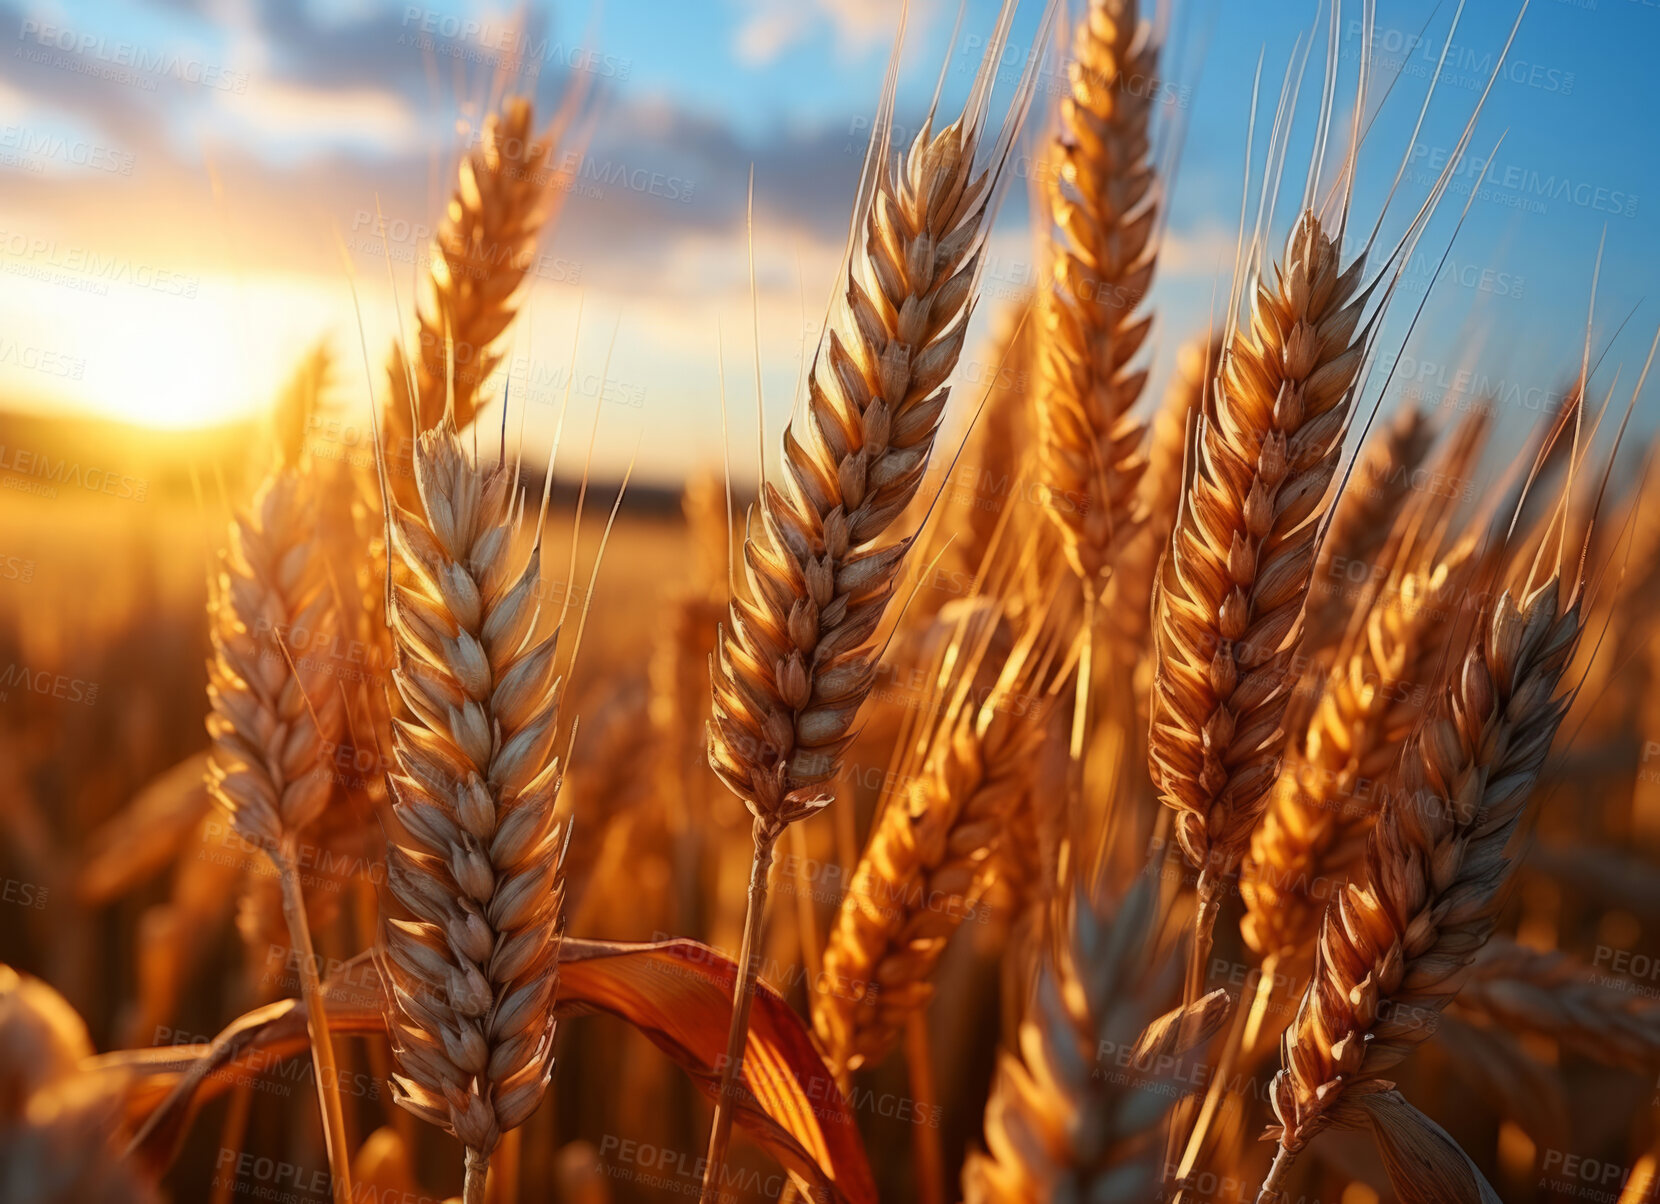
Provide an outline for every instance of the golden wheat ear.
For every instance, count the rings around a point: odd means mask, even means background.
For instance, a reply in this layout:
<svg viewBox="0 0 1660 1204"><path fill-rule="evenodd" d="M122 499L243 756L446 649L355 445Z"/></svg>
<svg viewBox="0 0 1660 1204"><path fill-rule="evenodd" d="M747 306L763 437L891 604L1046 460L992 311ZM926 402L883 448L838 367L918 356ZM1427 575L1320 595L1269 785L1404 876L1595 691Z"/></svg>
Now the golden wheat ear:
<svg viewBox="0 0 1660 1204"><path fill-rule="evenodd" d="M389 484L402 506L417 504L411 465L413 442L418 433L435 428L450 406L457 429L466 430L484 401L484 386L503 358L500 340L516 315L520 290L533 264L536 244L563 194L567 169L556 157L556 150L570 138L583 93L573 89L546 129L537 133L532 101L513 95L488 117L458 166L456 185L435 236L429 275L430 304L417 304L416 346L410 354L401 344L393 346L387 370L388 393L380 414L380 437L387 452Z"/></svg>
<svg viewBox="0 0 1660 1204"><path fill-rule="evenodd" d="M1506 557L1499 595L1480 615L1472 641L1423 724L1408 742L1399 773L1367 842L1364 876L1336 897L1322 922L1315 971L1282 1042L1282 1067L1274 1079L1272 1101L1279 1124L1269 1133L1280 1145L1260 1199L1277 1200L1298 1154L1325 1129L1364 1123L1371 1098L1389 1086L1383 1077L1433 1033L1437 1016L1458 993L1473 959L1491 935L1514 865L1509 846L1526 819L1530 797L1576 689L1565 682L1584 631L1587 582L1585 559L1612 464L1631 412L1628 406L1580 539L1570 529L1576 474L1591 453L1576 414L1573 447L1544 536L1530 555ZM1649 371L1647 365L1633 392L1633 406Z"/></svg>
<svg viewBox="0 0 1660 1204"><path fill-rule="evenodd" d="M1169 1011L1180 989L1179 963L1162 947L1156 879L1144 874L1110 915L1076 892L1061 917L1059 948L1044 959L1018 1034L1017 1049L1001 1051L984 1118L986 1151L971 1153L963 1169L963 1198L971 1204L1068 1199L1153 1199L1161 1180L1162 1124L1179 1094L1166 1079L1180 1064L1182 1055L1205 1044L1221 1027L1229 1010L1229 996L1219 988L1190 1005Z"/></svg>
<svg viewBox="0 0 1660 1204"><path fill-rule="evenodd" d="M1240 928L1249 947L1278 966L1305 962L1324 911L1323 883L1344 881L1357 866L1378 807L1377 786L1392 776L1404 745L1443 673L1447 650L1467 619L1466 599L1481 564L1477 538L1471 534L1446 544L1454 508L1436 491L1423 489L1394 503L1398 513L1369 559L1365 583L1341 585L1337 597L1357 615L1330 655L1321 688L1306 719L1298 715L1292 746L1257 828L1239 881L1246 910ZM1432 462L1431 480L1466 480L1487 428L1487 416L1478 411L1461 423ZM1382 456L1375 459L1381 485L1393 490L1397 470Z"/></svg>
<svg viewBox="0 0 1660 1204"><path fill-rule="evenodd" d="M393 1096L403 1108L453 1134L466 1148L466 1201L482 1200L490 1155L504 1133L524 1122L540 1101L552 1074L554 1014L563 908L564 831L554 817L562 770L553 753L561 690L554 663L558 632L537 639L540 539L521 564L512 549L522 510L513 465L479 466L463 448L447 416L417 440L414 461L423 507L393 517L393 542L403 567L390 617L398 659L395 680L409 714L395 723L391 790L402 833L389 842L386 902L377 959L388 994L387 1024L398 1066Z"/></svg>
<svg viewBox="0 0 1660 1204"><path fill-rule="evenodd" d="M1160 52L1151 25L1140 19L1136 0L1091 0L1073 36L1069 94L1060 106L1060 127L1050 151L1056 166L1047 178L1050 272L1037 301L1039 369L1035 400L1040 435L1038 464L1047 502L1070 564L1089 589L1098 591L1115 555L1143 516L1137 485L1146 467L1142 423L1131 414L1145 383L1147 372L1131 367L1152 326L1141 311L1155 268L1159 199L1150 146L1150 125L1157 88L1150 87Z"/></svg>
<svg viewBox="0 0 1660 1204"><path fill-rule="evenodd" d="M753 814L754 858L726 1064L712 1128L703 1189L706 1200L718 1185L732 1119L731 1090L742 1051L773 848L787 826L823 809L876 673L875 638L916 533L891 531L919 491L928 467L975 300L984 246L1007 180L1013 142L1031 99L1042 54L1030 55L1016 94L996 134L986 125L998 61L1008 43L1016 4L1005 0L960 117L936 132L937 99L906 153L890 158L889 144L899 57L897 42L867 157L837 291L803 392L783 436L783 483L764 480L742 549L747 590L735 593L711 672L713 701L708 758L716 774ZM1050 2L1036 43L1041 46L1056 7Z"/></svg>
<svg viewBox="0 0 1660 1204"><path fill-rule="evenodd" d="M814 1025L832 1071L845 1083L853 1070L877 1064L894 1046L907 1020L926 1007L933 994L933 975L950 939L985 894L1029 807L1041 745L1050 732L1047 720L1072 664L1062 654L1065 640L1053 606L1012 614L999 598L1003 588L1039 572L1028 554L989 592L944 609L935 624L946 631L937 687L925 702L928 716L912 747L903 749L891 774L905 788L881 810L826 945L823 961L825 989L813 996ZM1051 598L1061 582L1052 572L1048 577Z"/></svg>
<svg viewBox="0 0 1660 1204"><path fill-rule="evenodd" d="M784 436L785 480L765 483L743 550L748 593L735 598L714 674L715 712L710 754L717 773L772 833L830 801L821 787L836 772L875 663L869 645L892 595L913 534L888 539L887 530L916 494L927 468L973 302L976 279L1018 112L1013 112L988 156L981 143L987 96L977 93L959 121L934 135L930 117L902 161L877 163L838 303L812 370L802 408ZM892 95L884 103L882 128L891 112Z"/></svg>
<svg viewBox="0 0 1660 1204"><path fill-rule="evenodd" d="M1370 283L1364 279L1377 230L1346 265L1341 248L1362 127L1367 74L1364 54L1348 150L1326 204L1317 205L1320 155L1330 133L1338 46L1334 28L1310 169L1300 209L1278 262L1267 264L1267 237L1293 119L1298 63L1288 72L1270 137L1255 233L1247 245L1243 219L1224 352L1210 398L1191 436L1181 508L1155 594L1154 632L1157 667L1151 706L1148 767L1166 805L1174 810L1177 840L1200 879L1192 976L1198 975L1227 881L1236 873L1279 770L1286 714L1292 698L1312 571L1328 522L1331 496L1378 332L1407 258L1452 179L1445 170ZM1473 136L1473 116L1458 144L1456 162Z"/></svg>
<svg viewBox="0 0 1660 1204"><path fill-rule="evenodd" d="M302 989L311 1011L310 1035L318 1096L337 1201L350 1197L350 1168L340 1091L299 874L304 842L327 806L335 785L328 754L338 747L345 724L345 699L335 680L334 652L342 629L323 554L322 487L304 445L328 373L329 357L321 346L302 362L277 407L274 420L278 458L247 510L235 518L210 605L210 636L213 648L208 670L209 791L240 835L267 853L277 871L284 919L300 964Z"/></svg>
<svg viewBox="0 0 1660 1204"><path fill-rule="evenodd" d="M1317 556L1305 616L1304 647L1315 651L1330 647L1340 637L1350 612L1344 604L1343 578L1357 566L1371 568L1395 527L1397 516L1410 499L1420 471L1435 441L1436 431L1422 408L1405 404L1391 422L1366 442L1332 509L1332 516Z"/></svg>
<svg viewBox="0 0 1660 1204"><path fill-rule="evenodd" d="M1660 1003L1609 984L1590 966L1562 952L1533 949L1502 937L1494 937L1482 948L1455 1000L1460 1017L1475 1016L1513 1035L1543 1037L1606 1066L1627 1067L1660 1067Z"/></svg>

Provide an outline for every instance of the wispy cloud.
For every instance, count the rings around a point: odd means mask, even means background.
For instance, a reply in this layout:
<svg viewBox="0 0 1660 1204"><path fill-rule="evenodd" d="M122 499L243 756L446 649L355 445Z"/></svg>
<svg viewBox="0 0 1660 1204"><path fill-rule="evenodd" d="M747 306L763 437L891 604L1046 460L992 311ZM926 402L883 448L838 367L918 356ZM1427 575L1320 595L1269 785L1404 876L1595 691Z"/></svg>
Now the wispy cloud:
<svg viewBox="0 0 1660 1204"><path fill-rule="evenodd" d="M898 8L889 0L746 0L747 11L737 27L734 53L740 62L752 65L768 64L818 30L827 28L836 40L839 53L858 54L894 36ZM913 5L912 20L925 19L930 5Z"/></svg>

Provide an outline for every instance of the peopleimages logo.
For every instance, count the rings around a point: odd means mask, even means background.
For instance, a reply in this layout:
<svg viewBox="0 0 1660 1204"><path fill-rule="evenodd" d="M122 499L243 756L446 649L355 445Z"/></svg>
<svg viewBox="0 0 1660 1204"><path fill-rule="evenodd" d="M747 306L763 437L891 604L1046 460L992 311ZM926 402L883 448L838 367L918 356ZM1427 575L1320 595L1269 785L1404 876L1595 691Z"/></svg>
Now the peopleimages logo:
<svg viewBox="0 0 1660 1204"><path fill-rule="evenodd" d="M59 271L81 278L90 290L107 293L109 284L120 284L188 299L197 297L199 278L118 255L103 254L89 248L19 231L0 230L0 252L21 262L6 265L6 270L14 274L31 274L26 269L36 269L47 273Z"/></svg>
<svg viewBox="0 0 1660 1204"><path fill-rule="evenodd" d="M1455 148L1421 145L1411 148L1412 175L1415 182L1426 182L1439 176L1450 162L1454 181L1449 190L1453 195L1468 195L1472 188L1478 188L1477 198L1534 213L1548 212L1550 203L1563 203L1598 213L1629 218L1637 216L1639 200L1637 193L1549 167L1537 167L1511 161L1490 160L1478 154L1458 154Z"/></svg>
<svg viewBox="0 0 1660 1204"><path fill-rule="evenodd" d="M39 48L19 52L18 56L56 66L69 66L42 58L41 51L54 51L80 59L126 70L139 76L159 77L241 95L247 91L248 75L167 49L157 50L106 35L26 18L20 23L19 40ZM155 79L147 79L142 84L146 90L154 90ZM137 83L138 79L117 77L116 82Z"/></svg>
<svg viewBox="0 0 1660 1204"><path fill-rule="evenodd" d="M516 24L471 17L464 18L418 6L405 7L399 43L451 57L476 58L443 48L442 42L458 43L488 52L510 62L559 65L567 69L625 82L632 74L633 60L529 33Z"/></svg>
<svg viewBox="0 0 1660 1204"><path fill-rule="evenodd" d="M149 482L140 478L27 449L0 444L0 474L12 474L10 477L0 475L0 487L15 487L24 492L39 492L55 498L61 486L125 500L146 501ZM8 481L17 481L17 486L7 485Z"/></svg>
<svg viewBox="0 0 1660 1204"><path fill-rule="evenodd" d="M23 162L57 159L72 166L130 176L136 160L133 154L82 139L73 139L47 131L34 130L15 124L0 126L0 150L12 152Z"/></svg>

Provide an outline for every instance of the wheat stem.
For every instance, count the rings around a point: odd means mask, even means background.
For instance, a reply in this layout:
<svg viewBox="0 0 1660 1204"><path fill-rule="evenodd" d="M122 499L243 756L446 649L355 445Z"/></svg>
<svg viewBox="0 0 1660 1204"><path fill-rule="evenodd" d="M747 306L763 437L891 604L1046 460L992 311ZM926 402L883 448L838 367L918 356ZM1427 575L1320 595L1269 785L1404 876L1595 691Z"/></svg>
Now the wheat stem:
<svg viewBox="0 0 1660 1204"><path fill-rule="evenodd" d="M758 971L769 874L776 844L783 828L757 818L753 825L754 849L743 933L733 995L733 1008L705 1164L700 1198L707 1203L718 1198L721 1172L730 1138L733 1114L739 1103L737 1080L741 1065Z"/></svg>
<svg viewBox="0 0 1660 1204"><path fill-rule="evenodd" d="M1269 1172L1264 1181L1256 1199L1257 1204L1275 1204L1283 1198L1282 1186L1290 1171L1296 1155L1285 1146L1279 1146Z"/></svg>
<svg viewBox="0 0 1660 1204"><path fill-rule="evenodd" d="M489 1161L489 1156L469 1147L465 1156L465 1172L463 1192L463 1204L485 1204L487 1196L487 1188Z"/></svg>
<svg viewBox="0 0 1660 1204"><path fill-rule="evenodd" d="M906 1055L911 1090L919 1116L926 1117L934 1116L937 1094L926 1017L921 1011L912 1013L906 1023ZM944 1155L937 1126L919 1123L913 1129L918 1198L922 1204L946 1204Z"/></svg>
<svg viewBox="0 0 1660 1204"><path fill-rule="evenodd" d="M350 1169L351 1151L347 1138L340 1094L340 1082L317 965L298 873L294 835L285 835L271 855L277 869L281 887L283 911L298 962L318 1098L331 1174L332 1193L336 1204L350 1204L353 1195Z"/></svg>

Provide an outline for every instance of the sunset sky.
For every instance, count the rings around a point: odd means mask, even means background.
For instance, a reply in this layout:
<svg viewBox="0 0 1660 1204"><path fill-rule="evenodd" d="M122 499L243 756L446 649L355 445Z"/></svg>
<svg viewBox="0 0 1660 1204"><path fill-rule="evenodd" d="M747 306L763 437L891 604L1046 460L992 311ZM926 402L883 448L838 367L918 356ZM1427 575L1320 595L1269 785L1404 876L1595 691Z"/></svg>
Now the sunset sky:
<svg viewBox="0 0 1660 1204"><path fill-rule="evenodd" d="M516 427L522 406L526 440L544 447L574 370L574 421L584 443L597 412L596 465L611 474L637 450L642 475L661 482L721 462L720 345L737 474L754 471L755 317L770 431L787 416L801 360L821 321L897 21L891 0L630 0L517 8L340 0L106 0L0 3L0 406L111 416L162 428L208 425L263 408L301 351L325 335L338 355L340 399L365 421L391 334L409 318L418 265L449 189L457 150L478 121L504 48L529 47L532 57L506 81L550 113L576 77L588 86L591 129L575 186L542 249L508 361ZM1652 133L1660 116L1660 2L1534 0L1477 128L1470 154L1493 163L1443 272L1435 271L1480 165L1467 163L1407 269L1383 337L1375 397L1421 300L1428 298L1383 405L1414 383L1432 395L1498 393L1502 428L1522 429L1578 360L1599 239L1607 238L1597 305L1598 350L1636 307L1597 380L1632 382L1660 317L1660 168ZM1261 55L1263 83L1250 194L1255 202L1275 99L1298 37L1309 38L1315 3L1177 2L1166 63L1160 152L1180 163L1156 293L1155 384L1227 287L1239 221L1252 81ZM1362 148L1354 229L1369 230L1407 142L1457 5L1379 0L1373 103L1396 81ZM1382 225L1385 242L1399 236L1454 146L1508 35L1516 7L1484 1L1464 13L1404 183ZM954 41L955 5L928 0L915 7L904 58L898 125L913 131L944 62L947 105L961 101L997 5L970 0ZM1024 178L1015 179L987 262L978 328L987 329L1037 273ZM1302 89L1277 237L1303 184L1326 36L1324 23ZM1348 110L1361 57L1360 4L1341 11L1340 110ZM750 293L744 205L754 167L756 296ZM1026 0L1015 44L1030 43L1042 6ZM1053 104L1058 77L1045 70L1038 104ZM1640 411L1647 427L1660 412L1654 386ZM998 97L1010 95L1021 64L1011 58Z"/></svg>

